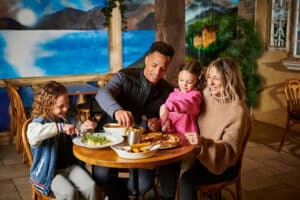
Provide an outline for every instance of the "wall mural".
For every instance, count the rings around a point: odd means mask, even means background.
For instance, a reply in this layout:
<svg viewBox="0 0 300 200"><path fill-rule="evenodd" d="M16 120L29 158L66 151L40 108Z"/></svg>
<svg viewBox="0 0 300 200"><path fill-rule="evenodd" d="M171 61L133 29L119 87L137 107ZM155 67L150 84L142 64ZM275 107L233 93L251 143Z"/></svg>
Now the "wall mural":
<svg viewBox="0 0 300 200"><path fill-rule="evenodd" d="M57 76L81 74L95 74L108 72L108 36L103 9L107 4L107 0L0 0L0 79L45 76ZM185 0L186 6L186 57L190 59L196 59L205 64L221 51L232 36L232 31L227 30L237 27L229 23L230 16L236 16L236 11L238 0ZM145 53L155 38L154 23L154 0L122 0L127 7L125 15L127 20L127 30L122 33L123 43L123 67L130 67L135 65L142 66ZM0 106L0 130L8 130L7 112L8 106L8 100L5 89L0 89L0 97L3 102ZM32 93L24 92L23 97L26 106L31 106Z"/></svg>
<svg viewBox="0 0 300 200"><path fill-rule="evenodd" d="M103 73L109 71L108 60L108 37L107 26L105 25L105 17L102 9L107 5L107 0L0 0L0 63L1 69L0 74L0 78L14 78L44 76L53 76L81 74ZM132 0L123 2L127 6L126 15L128 19L128 30L123 32L123 66L126 67L139 61L154 40L154 12L153 0L145 1Z"/></svg>
<svg viewBox="0 0 300 200"><path fill-rule="evenodd" d="M11 0L0 0L0 7L0 78L14 78L40 76L53 76L83 74L104 73L109 70L108 61L108 37L107 28L104 24L105 18L102 10L107 4L107 0ZM236 11L238 0L186 0L186 47L187 57L194 58L206 63L210 60L210 55L214 55L223 48L228 38L227 25L222 19ZM142 62L145 52L153 41L155 37L154 28L154 0L128 0L123 2L126 6L127 30L123 32L123 66L128 67Z"/></svg>

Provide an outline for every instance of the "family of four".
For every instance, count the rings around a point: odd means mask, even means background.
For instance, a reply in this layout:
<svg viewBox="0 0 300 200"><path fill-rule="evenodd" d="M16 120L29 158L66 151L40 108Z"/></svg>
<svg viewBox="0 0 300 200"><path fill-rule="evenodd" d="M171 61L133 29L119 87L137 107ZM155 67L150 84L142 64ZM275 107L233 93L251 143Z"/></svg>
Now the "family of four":
<svg viewBox="0 0 300 200"><path fill-rule="evenodd" d="M162 131L182 134L188 141L196 147L195 155L184 171L180 170L184 163L177 163L158 168L161 194L162 199L174 199L179 178L180 199L196 199L195 185L214 182L224 178L230 178L236 171L237 162L240 155L247 128L248 114L245 102L245 90L241 75L235 62L229 58L218 58L209 65L204 76L201 65L195 61L188 61L179 68L177 79L178 87L174 89L168 82L163 79L174 54L174 47L159 41L152 44L145 58L145 64L143 68L131 68L123 69L116 73L110 82L98 91L96 98L97 102L105 112L97 126L94 122L87 120L82 124L81 131L92 129L99 130L107 122L117 122L124 126L129 127L136 123L149 132ZM93 177L90 176L83 163L77 160L72 153L72 134L80 132L67 116L69 102L66 88L53 80L41 86L36 92L31 115L33 119L28 128L27 134L33 156L33 162L30 172L30 181L40 191L44 194L54 193L56 199L87 199L91 200L96 198L95 189L97 183L105 188L105 192L110 200L121 199L126 199L133 190L132 185L132 169L129 169L129 179L118 179L118 169L96 166L92 167ZM138 186L139 194L144 194L150 190L155 170L143 169L138 169ZM206 80L205 89L199 90L203 87L201 79L205 76ZM118 192L114 189L118 187Z"/></svg>

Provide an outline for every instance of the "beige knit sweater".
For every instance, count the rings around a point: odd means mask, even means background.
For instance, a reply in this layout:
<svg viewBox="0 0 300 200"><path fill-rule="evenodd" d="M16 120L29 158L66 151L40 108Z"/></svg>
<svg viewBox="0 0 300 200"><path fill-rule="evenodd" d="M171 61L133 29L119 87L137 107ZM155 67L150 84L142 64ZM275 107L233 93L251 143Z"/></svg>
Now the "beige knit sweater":
<svg viewBox="0 0 300 200"><path fill-rule="evenodd" d="M229 167L235 165L241 152L242 143L246 133L248 119L249 117L246 106L245 104L239 101L222 103L216 98L211 96L209 91L206 88L203 93L204 94L203 109L198 118L198 124L202 141L200 148L200 153L198 154L198 158L203 165L206 166L209 171L214 174L221 174Z"/></svg>

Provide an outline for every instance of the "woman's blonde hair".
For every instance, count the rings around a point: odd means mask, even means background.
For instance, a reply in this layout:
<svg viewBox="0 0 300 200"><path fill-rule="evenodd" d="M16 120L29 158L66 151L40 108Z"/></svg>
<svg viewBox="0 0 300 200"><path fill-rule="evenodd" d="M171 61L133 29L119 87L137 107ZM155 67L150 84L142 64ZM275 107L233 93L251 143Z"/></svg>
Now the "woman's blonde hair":
<svg viewBox="0 0 300 200"><path fill-rule="evenodd" d="M53 107L55 104L58 97L62 95L67 93L67 91L66 87L59 83L55 81L49 81L38 88L35 93L34 100L32 108L31 117L39 117L37 116L46 117L50 117L52 112Z"/></svg>
<svg viewBox="0 0 300 200"><path fill-rule="evenodd" d="M244 101L246 100L245 93L245 88L240 71L235 61L228 57L224 57L226 58L218 58L210 63L207 70L206 77L207 78L209 73L212 68L215 68L223 85L223 87L221 91L221 99L224 103L227 100L234 101L238 99L239 100Z"/></svg>

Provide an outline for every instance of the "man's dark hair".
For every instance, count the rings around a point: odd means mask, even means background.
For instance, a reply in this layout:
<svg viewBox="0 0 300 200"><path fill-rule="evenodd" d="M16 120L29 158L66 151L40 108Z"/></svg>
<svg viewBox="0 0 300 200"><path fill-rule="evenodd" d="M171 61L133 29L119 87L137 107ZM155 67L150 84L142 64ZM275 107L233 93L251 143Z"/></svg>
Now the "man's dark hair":
<svg viewBox="0 0 300 200"><path fill-rule="evenodd" d="M172 58L174 54L174 48L170 45L166 43L161 41L156 41L158 42L154 42L151 46L148 52L148 54L150 54L156 51L157 51L163 55L166 56L170 56L168 57Z"/></svg>

